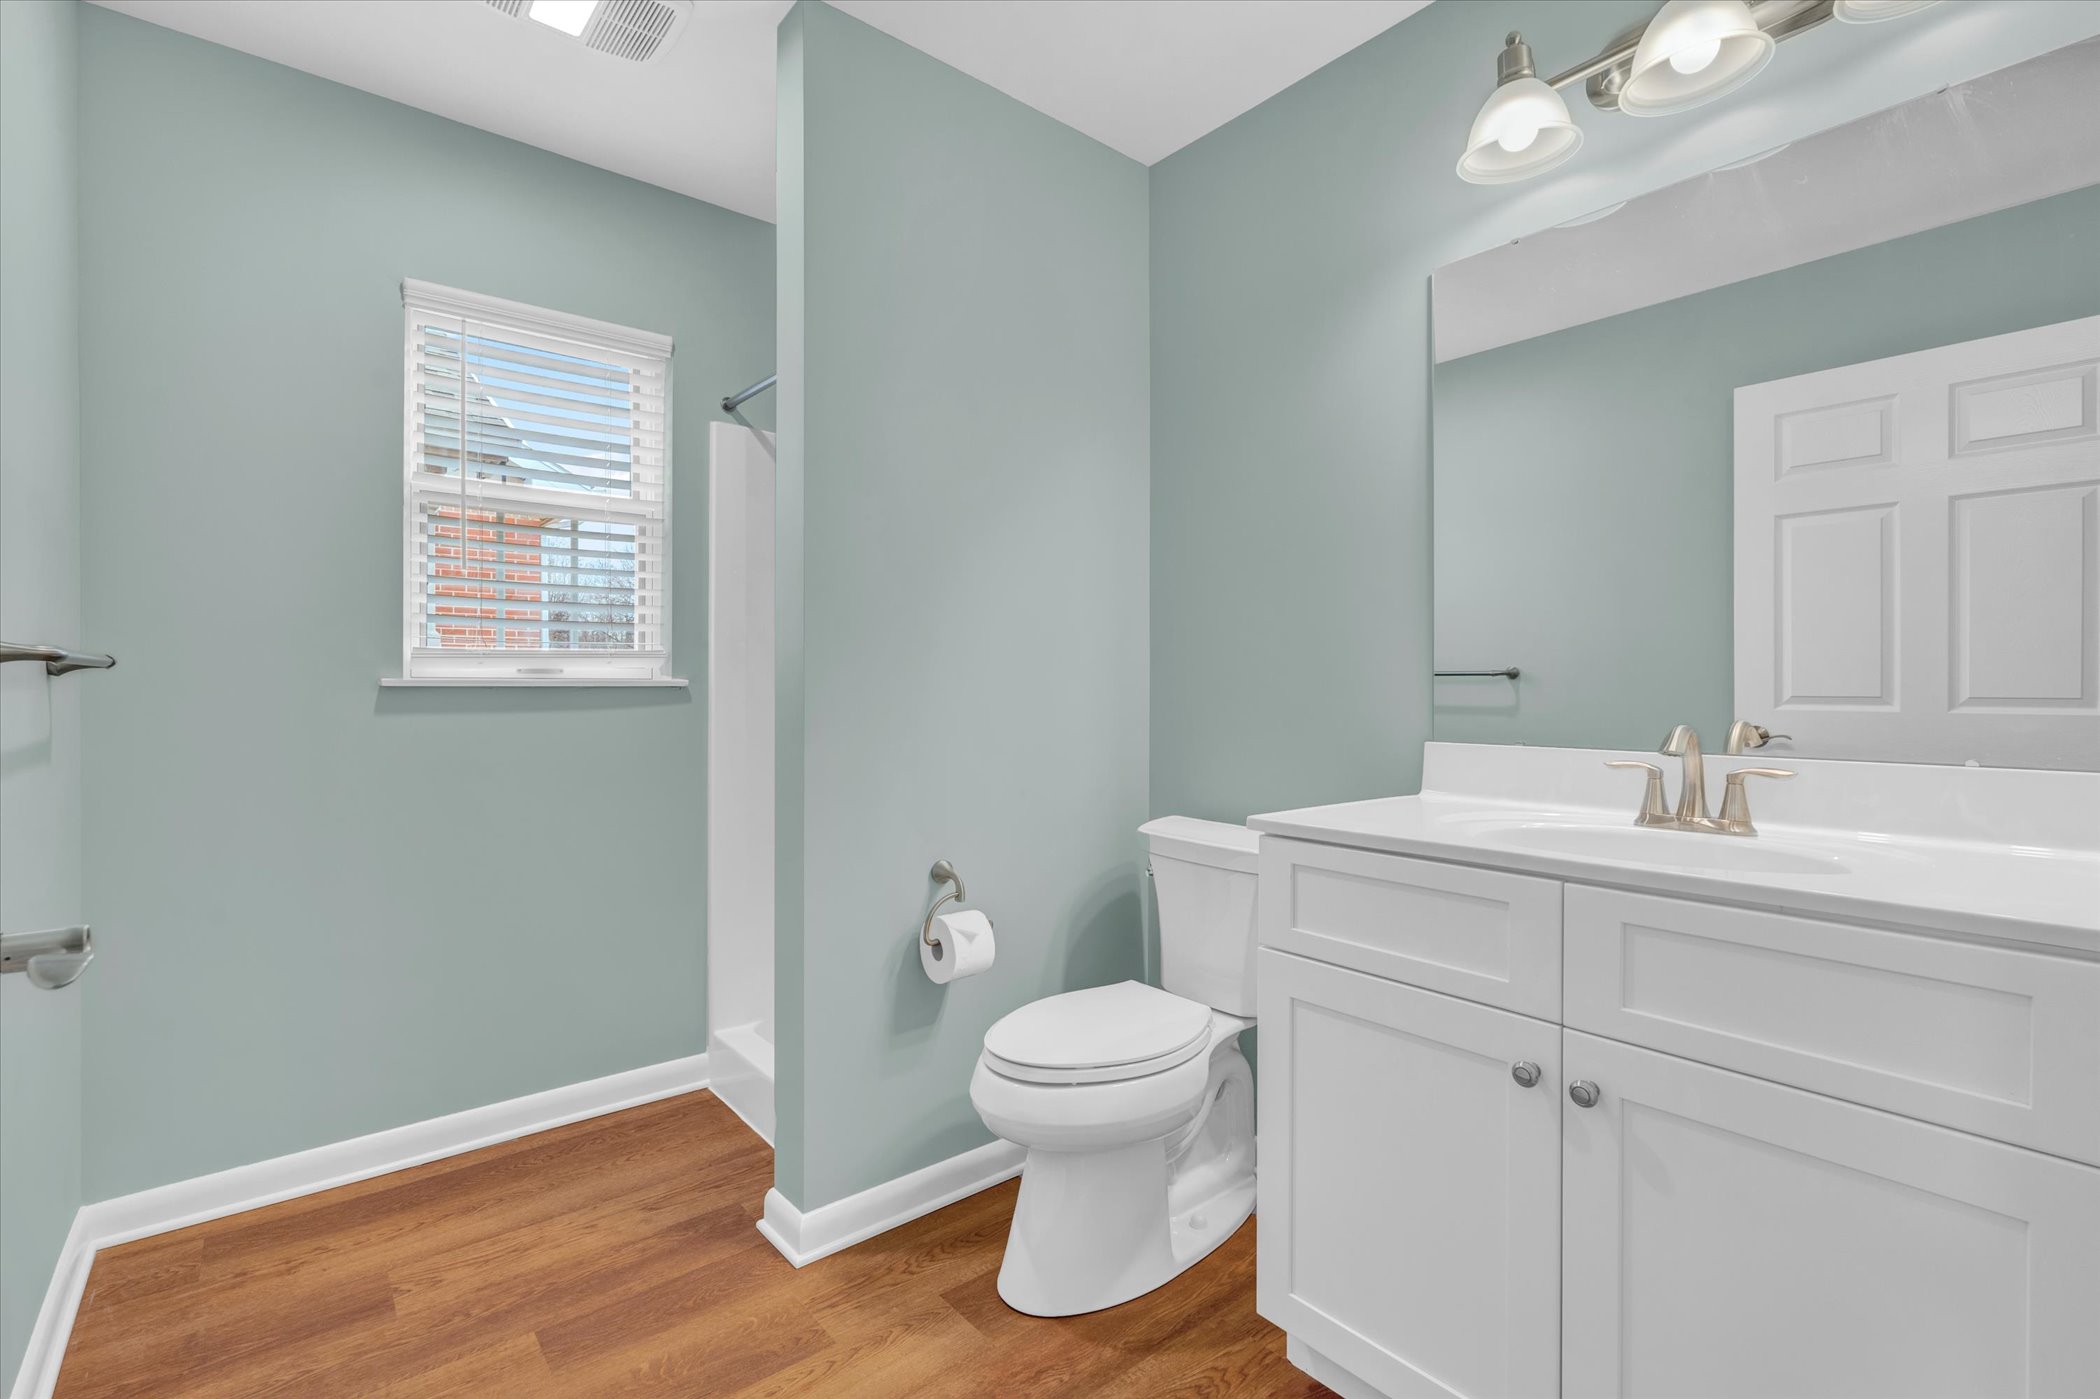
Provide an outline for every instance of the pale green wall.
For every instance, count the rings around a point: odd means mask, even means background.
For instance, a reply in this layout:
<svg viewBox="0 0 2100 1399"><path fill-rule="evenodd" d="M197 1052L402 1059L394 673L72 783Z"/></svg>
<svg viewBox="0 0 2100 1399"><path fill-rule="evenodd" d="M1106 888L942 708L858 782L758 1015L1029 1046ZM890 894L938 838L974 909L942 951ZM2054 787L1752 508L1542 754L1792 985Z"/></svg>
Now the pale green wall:
<svg viewBox="0 0 2100 1399"><path fill-rule="evenodd" d="M82 645L79 498L76 215L77 103L77 6L70 0L13 0L0 6L0 637ZM34 989L23 975L0 977L0 1393L11 1389L31 1328L81 1198L81 1010L86 983L55 992ZM53 678L31 663L0 666L0 930L25 931L81 922L81 786L79 700L84 686L108 677L96 672Z"/></svg>
<svg viewBox="0 0 2100 1399"><path fill-rule="evenodd" d="M1463 184L1452 171L1506 31L1521 28L1547 69L1573 62L1654 10L1653 0L1434 4L1152 169L1152 809L1236 820L1254 811L1414 790L1430 721L1429 276L1435 267L1505 240L2100 32L2100 5L2091 1L1942 5L1894 25L1830 26L1787 46L1751 88L1687 117L1647 121L1580 111L1586 146L1563 170L1524 185L1486 188Z"/></svg>
<svg viewBox="0 0 2100 1399"><path fill-rule="evenodd" d="M1719 734L1732 719L1732 394L1736 387L2100 313L2100 188L2095 186L1440 364L1435 377L1435 604L1438 662L1453 667L1519 662L1523 681L1439 681L1434 736L1446 741L1647 748L1679 721Z"/></svg>
<svg viewBox="0 0 2100 1399"><path fill-rule="evenodd" d="M803 696L804 492L806 457L806 128L803 71L805 5L796 7L780 21L776 43L776 339L779 382L774 394L779 433L776 445L775 820L775 1184L794 1199L803 1199L807 1046L804 940L805 705Z"/></svg>
<svg viewBox="0 0 2100 1399"><path fill-rule="evenodd" d="M784 675L781 690L781 986L783 1040L802 1027L805 1051L780 1057L778 1188L801 1207L819 1205L991 1140L966 1095L984 1031L1002 1013L1049 993L1141 974L1140 840L1147 788L1147 179L1144 167L829 7L805 3L785 21L781 255L782 347L781 559L803 559L799 617L783 616ZM951 858L997 926L997 967L942 989L924 978L915 947L933 859Z"/></svg>
<svg viewBox="0 0 2100 1399"><path fill-rule="evenodd" d="M120 1193L703 1050L705 432L720 396L772 368L773 229L756 221L100 9L82 9L82 444L87 633L123 660L117 671L76 681L86 706L87 903L102 951L87 1007L87 1196ZM675 334L675 664L697 683L688 691L379 690L400 665L402 278L407 275Z"/></svg>

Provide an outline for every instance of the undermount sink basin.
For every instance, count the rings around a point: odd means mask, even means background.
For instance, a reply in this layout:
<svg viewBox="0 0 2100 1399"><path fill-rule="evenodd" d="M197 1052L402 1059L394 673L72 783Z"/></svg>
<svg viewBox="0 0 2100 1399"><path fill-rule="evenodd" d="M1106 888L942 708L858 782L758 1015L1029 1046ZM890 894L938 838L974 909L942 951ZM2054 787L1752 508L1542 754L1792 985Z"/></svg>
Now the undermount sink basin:
<svg viewBox="0 0 2100 1399"><path fill-rule="evenodd" d="M1849 873L1848 864L1840 857L1789 845L1776 845L1760 837L1740 837L1617 826L1537 821L1505 820L1470 823L1481 840L1507 847L1574 857L1604 859L1690 870L1726 873L1830 875Z"/></svg>

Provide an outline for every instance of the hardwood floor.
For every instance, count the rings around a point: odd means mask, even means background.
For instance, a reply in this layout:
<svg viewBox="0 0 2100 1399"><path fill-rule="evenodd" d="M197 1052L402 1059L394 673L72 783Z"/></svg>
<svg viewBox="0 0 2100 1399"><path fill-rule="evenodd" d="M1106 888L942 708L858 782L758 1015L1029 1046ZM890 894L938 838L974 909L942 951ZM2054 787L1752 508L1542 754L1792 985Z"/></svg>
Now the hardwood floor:
<svg viewBox="0 0 2100 1399"><path fill-rule="evenodd" d="M1018 1315L999 1302L994 1286L1017 1184L992 1189L801 1270L792 1269L754 1230L771 1174L771 1152L710 1094L703 1091L104 1251L96 1258L60 1376L57 1399L103 1396L597 1396L1030 1396L1317 1396L1331 1393L1285 1362L1283 1335L1253 1313L1254 1221L1198 1267L1148 1297L1099 1314L1052 1321Z"/></svg>

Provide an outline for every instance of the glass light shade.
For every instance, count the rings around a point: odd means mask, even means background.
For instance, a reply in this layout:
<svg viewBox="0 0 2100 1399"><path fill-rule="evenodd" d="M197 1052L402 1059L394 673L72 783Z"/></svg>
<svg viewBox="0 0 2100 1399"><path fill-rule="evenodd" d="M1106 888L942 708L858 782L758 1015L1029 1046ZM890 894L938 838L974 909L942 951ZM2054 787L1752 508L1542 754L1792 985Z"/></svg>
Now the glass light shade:
<svg viewBox="0 0 2100 1399"><path fill-rule="evenodd" d="M1835 19L1850 23L1869 23L1903 17L1929 7L1939 0L1835 0L1833 11Z"/></svg>
<svg viewBox="0 0 2100 1399"><path fill-rule="evenodd" d="M1653 116L1685 111L1739 88L1766 65L1776 46L1774 39L1759 28L1744 0L1668 0L1642 33L1619 96L1619 110L1631 116Z"/></svg>
<svg viewBox="0 0 2100 1399"><path fill-rule="evenodd" d="M1461 178L1475 184L1506 184L1535 176L1564 163L1582 145L1583 133L1572 121L1566 105L1558 92L1537 77L1520 77L1499 85L1484 103L1471 128L1466 149L1456 168Z"/></svg>

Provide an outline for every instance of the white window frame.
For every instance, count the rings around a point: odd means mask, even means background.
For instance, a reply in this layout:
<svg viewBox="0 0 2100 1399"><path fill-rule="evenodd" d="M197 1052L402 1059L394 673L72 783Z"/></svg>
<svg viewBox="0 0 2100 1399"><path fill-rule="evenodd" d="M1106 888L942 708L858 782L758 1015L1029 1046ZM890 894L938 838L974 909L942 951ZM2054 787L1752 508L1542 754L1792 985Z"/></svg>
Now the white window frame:
<svg viewBox="0 0 2100 1399"><path fill-rule="evenodd" d="M400 676L381 679L382 686L567 687L586 686L687 686L671 669L673 536L672 531L673 438L671 418L673 341L670 336L406 278L401 284L404 322L402 657ZM581 353L660 360L664 369L661 502L620 503L618 497L589 496L587 502L595 513L630 513L660 529L660 649L627 651L437 649L421 647L416 560L418 503L431 493L429 473L418 473L416 354L420 328L436 315L464 322L574 344ZM475 488L476 499L531 508L587 503L582 494L481 481Z"/></svg>

